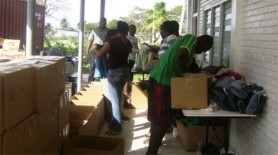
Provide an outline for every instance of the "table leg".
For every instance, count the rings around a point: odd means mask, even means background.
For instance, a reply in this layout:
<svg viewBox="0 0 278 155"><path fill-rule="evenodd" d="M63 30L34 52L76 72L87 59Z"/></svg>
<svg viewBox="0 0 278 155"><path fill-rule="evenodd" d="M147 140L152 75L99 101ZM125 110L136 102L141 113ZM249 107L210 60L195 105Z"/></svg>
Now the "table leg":
<svg viewBox="0 0 278 155"><path fill-rule="evenodd" d="M208 138L209 124L209 118L205 118L205 127L206 133L205 131L205 136L206 142L205 140L206 147L208 144Z"/></svg>
<svg viewBox="0 0 278 155"><path fill-rule="evenodd" d="M229 140L230 126L230 119L228 118L224 118L224 147L225 153L222 155L235 155L232 153L228 153L229 149Z"/></svg>

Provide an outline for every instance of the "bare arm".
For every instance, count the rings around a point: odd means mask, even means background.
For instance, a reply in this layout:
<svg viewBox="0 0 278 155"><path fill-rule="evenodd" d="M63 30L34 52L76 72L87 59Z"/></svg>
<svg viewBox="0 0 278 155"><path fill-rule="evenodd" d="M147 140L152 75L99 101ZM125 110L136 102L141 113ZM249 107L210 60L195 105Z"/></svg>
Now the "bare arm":
<svg viewBox="0 0 278 155"><path fill-rule="evenodd" d="M92 43L89 39L87 42L86 56L88 58L90 54L90 50L92 46Z"/></svg>
<svg viewBox="0 0 278 155"><path fill-rule="evenodd" d="M150 45L146 43L143 43L150 48L149 51L157 54L159 50L160 47L159 46L151 45Z"/></svg>
<svg viewBox="0 0 278 155"><path fill-rule="evenodd" d="M100 57L104 55L109 52L110 48L110 43L109 42L105 42L104 46L100 49L98 51L97 48L94 48L94 52L96 55L96 56Z"/></svg>
<svg viewBox="0 0 278 155"><path fill-rule="evenodd" d="M182 47L180 49L179 47L178 54L178 62L179 66L183 73L187 72L187 67L189 52L186 48Z"/></svg>

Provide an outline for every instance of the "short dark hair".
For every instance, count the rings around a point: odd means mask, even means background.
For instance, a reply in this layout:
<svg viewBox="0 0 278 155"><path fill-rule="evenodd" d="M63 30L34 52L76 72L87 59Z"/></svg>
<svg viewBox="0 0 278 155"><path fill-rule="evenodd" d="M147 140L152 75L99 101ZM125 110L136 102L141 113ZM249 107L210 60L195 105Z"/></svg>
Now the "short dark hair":
<svg viewBox="0 0 278 155"><path fill-rule="evenodd" d="M196 50L196 53L199 54L202 52L208 51L213 45L213 37L209 35L203 35L198 37L197 38L197 47L195 47L199 50Z"/></svg>
<svg viewBox="0 0 278 155"><path fill-rule="evenodd" d="M162 29L168 32L169 33L173 33L173 30L172 25L170 21L164 21L160 27Z"/></svg>
<svg viewBox="0 0 278 155"><path fill-rule="evenodd" d="M172 29L173 33L178 36L179 34L179 23L177 21L173 20L171 21Z"/></svg>
<svg viewBox="0 0 278 155"><path fill-rule="evenodd" d="M128 32L129 28L128 24L126 22L122 21L118 21L117 24L117 31L120 33L124 33Z"/></svg>

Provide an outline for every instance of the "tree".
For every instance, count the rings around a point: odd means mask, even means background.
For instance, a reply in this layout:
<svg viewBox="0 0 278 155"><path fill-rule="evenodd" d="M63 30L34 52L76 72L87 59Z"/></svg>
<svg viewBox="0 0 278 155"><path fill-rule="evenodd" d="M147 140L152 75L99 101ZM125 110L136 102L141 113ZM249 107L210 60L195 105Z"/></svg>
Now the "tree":
<svg viewBox="0 0 278 155"><path fill-rule="evenodd" d="M60 28L64 30L70 30L71 28L69 23L66 18L63 18L60 22Z"/></svg>
<svg viewBox="0 0 278 155"><path fill-rule="evenodd" d="M45 35L49 34L53 28L51 24L49 23L48 22L45 26L44 31Z"/></svg>
<svg viewBox="0 0 278 155"><path fill-rule="evenodd" d="M45 12L46 16L59 20L60 20L58 16L57 18L57 11L67 11L67 6L69 6L69 4L67 0L36 0L37 4L45 6Z"/></svg>
<svg viewBox="0 0 278 155"><path fill-rule="evenodd" d="M114 28L115 29L117 25L117 21L119 20L113 19L111 20L107 23L107 27L110 29ZM125 20L124 19L124 21L125 21Z"/></svg>

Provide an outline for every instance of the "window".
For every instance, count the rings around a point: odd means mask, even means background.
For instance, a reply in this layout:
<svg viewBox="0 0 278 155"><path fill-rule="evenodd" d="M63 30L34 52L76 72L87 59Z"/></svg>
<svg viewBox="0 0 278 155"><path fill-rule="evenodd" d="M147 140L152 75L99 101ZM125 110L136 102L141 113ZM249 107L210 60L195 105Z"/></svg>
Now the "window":
<svg viewBox="0 0 278 155"><path fill-rule="evenodd" d="M193 22L192 20L193 24L192 26L193 30L194 31L192 31L194 35L197 35L198 33L198 10L199 0L194 0L193 3Z"/></svg>
<svg viewBox="0 0 278 155"><path fill-rule="evenodd" d="M207 35L211 35L211 10L209 10L205 13L206 19L205 32ZM210 61L211 51L207 51L204 56L204 62L208 63L209 65Z"/></svg>
<svg viewBox="0 0 278 155"><path fill-rule="evenodd" d="M232 15L231 2L227 3L225 3L224 8L224 18L223 31L223 35L222 40L223 38L221 51L222 53L222 60L221 64L228 67L229 66L230 52L231 34L231 23Z"/></svg>
<svg viewBox="0 0 278 155"><path fill-rule="evenodd" d="M231 28L232 8L231 1L228 1L224 3L214 7L206 11L204 16L205 18L205 33L212 36L214 39L214 44L211 50L211 51L206 52L204 56L204 60L203 61L211 65L223 65L227 67L229 67L230 52L231 32Z"/></svg>

